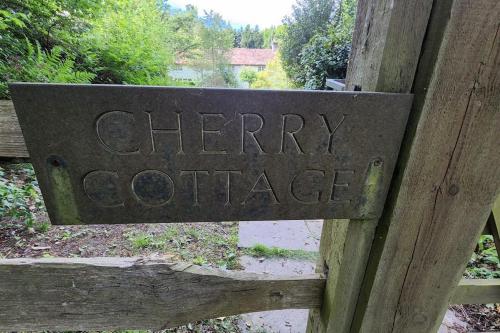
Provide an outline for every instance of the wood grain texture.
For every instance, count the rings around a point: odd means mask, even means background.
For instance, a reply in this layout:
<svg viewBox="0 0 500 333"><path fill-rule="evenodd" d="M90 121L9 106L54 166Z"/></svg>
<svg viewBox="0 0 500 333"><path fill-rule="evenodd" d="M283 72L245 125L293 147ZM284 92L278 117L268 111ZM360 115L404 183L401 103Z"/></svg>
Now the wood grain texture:
<svg viewBox="0 0 500 333"><path fill-rule="evenodd" d="M456 288L451 299L450 304L483 304L500 303L500 279L462 279Z"/></svg>
<svg viewBox="0 0 500 333"><path fill-rule="evenodd" d="M11 101L5 100L0 100L0 157L20 157L22 158L29 157L22 132L18 122L14 107Z"/></svg>
<svg viewBox="0 0 500 333"><path fill-rule="evenodd" d="M58 258L54 259L10 259L0 260L0 330L5 331L79 330L160 329L177 326L198 320L248 312L292 308L315 308L320 306L325 280L320 274L290 277L264 275L208 269L188 264L174 264L159 260L150 260L134 258Z"/></svg>
<svg viewBox="0 0 500 333"><path fill-rule="evenodd" d="M470 0L436 2L418 69L414 89L416 94L406 142L408 148L400 158L399 175L386 204L386 211L379 225L353 327L354 332L436 332L477 240L484 227L500 184L500 169L491 166L500 166L500 146L498 142L498 129L500 125L500 63L500 40L499 31L500 3L495 0L474 1Z"/></svg>
<svg viewBox="0 0 500 333"><path fill-rule="evenodd" d="M364 91L391 92L410 92L414 78L422 43L425 35L430 11L433 2L431 0L391 1L387 0L381 1L359 0L358 4L352 51L350 57L345 89L353 91L356 85ZM320 267L329 268L323 306L321 311L311 311L308 326L308 332L349 332L354 315L377 223L373 221L350 220L347 227L343 220L332 220L324 225L323 234L328 236L323 238L320 245Z"/></svg>
<svg viewBox="0 0 500 333"><path fill-rule="evenodd" d="M353 40L353 45L350 57L346 81L346 90L353 90L355 85L360 86L363 91L392 92L410 92L427 26L429 16L433 1L429 0L383 0L379 1L359 0L358 4L357 15Z"/></svg>
<svg viewBox="0 0 500 333"><path fill-rule="evenodd" d="M311 310L308 322L307 333L326 332L348 332L353 317L371 246L376 225L376 221L362 220L325 220L322 231L322 236L320 244L320 260L317 265L318 272L328 273L328 277L323 298L323 303L321 309Z"/></svg>

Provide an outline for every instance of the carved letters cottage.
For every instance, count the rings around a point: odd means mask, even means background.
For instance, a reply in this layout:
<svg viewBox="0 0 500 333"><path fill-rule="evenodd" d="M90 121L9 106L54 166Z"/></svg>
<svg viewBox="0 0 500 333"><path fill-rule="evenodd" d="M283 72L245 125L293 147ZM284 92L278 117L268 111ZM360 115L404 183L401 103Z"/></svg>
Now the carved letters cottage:
<svg viewBox="0 0 500 333"><path fill-rule="evenodd" d="M13 85L14 102L23 128L28 128L26 140L37 171L52 218L57 223L104 223L119 216L123 223L159 221L184 221L329 217L373 217L378 216L398 148L411 99L408 95L392 96L390 105L382 94L290 91L259 91L139 87L36 85ZM54 190L63 187L64 197L58 197ZM43 122L50 124L44 128L32 128ZM15 99L22 91L23 99Z"/></svg>

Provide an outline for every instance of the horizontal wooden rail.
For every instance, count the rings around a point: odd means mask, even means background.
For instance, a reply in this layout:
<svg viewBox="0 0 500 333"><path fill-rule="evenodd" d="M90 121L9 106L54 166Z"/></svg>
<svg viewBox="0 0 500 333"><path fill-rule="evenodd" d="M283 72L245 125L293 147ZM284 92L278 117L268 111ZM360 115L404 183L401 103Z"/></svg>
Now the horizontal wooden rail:
<svg viewBox="0 0 500 333"><path fill-rule="evenodd" d="M256 311L292 308L318 308L321 304L325 280L323 276L318 274L289 277L227 271L204 268L189 264L170 263L162 260L127 258L46 258L42 259L0 259L0 331L85 330L146 329L158 330L204 319Z"/></svg>
<svg viewBox="0 0 500 333"><path fill-rule="evenodd" d="M453 304L479 304L500 303L500 279L462 279L461 281L455 290L450 303Z"/></svg>
<svg viewBox="0 0 500 333"><path fill-rule="evenodd" d="M16 157L25 158L29 157L22 132L19 124L17 118L12 101L6 100L0 100L0 157Z"/></svg>

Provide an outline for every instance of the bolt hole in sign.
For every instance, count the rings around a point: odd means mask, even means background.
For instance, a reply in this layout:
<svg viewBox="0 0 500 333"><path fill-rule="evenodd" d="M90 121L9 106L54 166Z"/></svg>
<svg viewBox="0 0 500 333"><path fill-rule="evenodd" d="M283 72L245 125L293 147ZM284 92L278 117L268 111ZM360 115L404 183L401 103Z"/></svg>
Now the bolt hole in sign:
<svg viewBox="0 0 500 333"><path fill-rule="evenodd" d="M413 95L360 92L290 91L179 88L103 85L19 84L10 85L16 111L51 220L55 224L86 224L295 219L326 218L374 219L380 216L403 135Z"/></svg>

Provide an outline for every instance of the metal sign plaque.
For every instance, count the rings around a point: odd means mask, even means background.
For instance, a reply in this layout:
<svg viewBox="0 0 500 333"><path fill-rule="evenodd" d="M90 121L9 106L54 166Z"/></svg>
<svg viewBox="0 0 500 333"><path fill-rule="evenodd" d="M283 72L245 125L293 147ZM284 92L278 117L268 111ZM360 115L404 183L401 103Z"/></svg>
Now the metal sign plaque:
<svg viewBox="0 0 500 333"><path fill-rule="evenodd" d="M326 218L372 219L380 216L399 149L412 99L412 95L351 92L285 91L179 88L96 85L14 84L11 89L15 107L51 220L55 224L92 224Z"/></svg>

